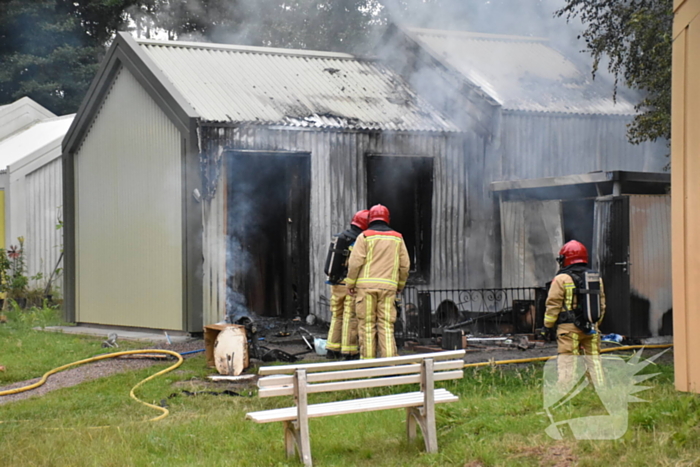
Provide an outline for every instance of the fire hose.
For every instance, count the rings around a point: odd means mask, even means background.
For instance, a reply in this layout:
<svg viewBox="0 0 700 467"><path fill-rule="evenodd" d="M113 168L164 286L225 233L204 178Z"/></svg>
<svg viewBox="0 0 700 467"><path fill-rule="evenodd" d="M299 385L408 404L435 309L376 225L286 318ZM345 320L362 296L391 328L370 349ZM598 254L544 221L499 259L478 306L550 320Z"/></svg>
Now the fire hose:
<svg viewBox="0 0 700 467"><path fill-rule="evenodd" d="M482 362L465 364L463 368L473 367L477 367L494 365L511 364L526 363L542 361L546 361L557 357L555 356L546 356L544 357L539 357L523 359L505 360L486 362ZM660 349L673 347L673 344L661 344L657 345L634 345L611 348L601 350L602 353L625 350L645 349Z"/></svg>
<svg viewBox="0 0 700 467"><path fill-rule="evenodd" d="M130 397L140 403L163 413L160 415L149 420L153 422L158 421L168 416L169 412L166 408L151 404L141 400L135 395L135 390L148 381L173 370L177 368L183 363L184 359L179 353L168 350L152 349L150 350L138 350L124 351L106 354L101 355L71 363L53 369L44 374L40 380L30 385L18 388L2 391L0 391L0 396L16 394L34 389L44 384L50 376L71 367L106 359L118 357L126 355L143 354L150 354L157 353L170 355L175 357L179 360L169 367L154 374L142 380L133 387L130 392Z"/></svg>

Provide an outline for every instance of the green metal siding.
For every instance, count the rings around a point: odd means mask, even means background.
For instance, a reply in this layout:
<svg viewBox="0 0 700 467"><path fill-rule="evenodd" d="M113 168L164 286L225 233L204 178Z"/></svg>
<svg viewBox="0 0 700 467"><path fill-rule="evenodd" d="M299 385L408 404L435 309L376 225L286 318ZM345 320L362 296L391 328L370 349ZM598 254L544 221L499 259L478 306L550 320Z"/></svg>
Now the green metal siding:
<svg viewBox="0 0 700 467"><path fill-rule="evenodd" d="M76 294L76 322L177 330L183 330L182 185L182 147L180 132L128 70L123 68L117 73L111 88L75 156Z"/></svg>

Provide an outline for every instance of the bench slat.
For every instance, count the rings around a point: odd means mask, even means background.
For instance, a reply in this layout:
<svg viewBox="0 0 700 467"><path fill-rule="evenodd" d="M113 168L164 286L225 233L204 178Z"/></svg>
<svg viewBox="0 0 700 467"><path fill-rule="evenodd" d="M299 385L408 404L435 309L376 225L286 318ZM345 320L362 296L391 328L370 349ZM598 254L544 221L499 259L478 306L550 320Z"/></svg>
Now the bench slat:
<svg viewBox="0 0 700 467"><path fill-rule="evenodd" d="M414 392L401 394L335 402L317 404L308 406L308 417L313 418L334 415L365 412L370 411L423 406L424 396L422 392ZM297 407L277 409L248 413L245 417L258 423L265 423L295 420L297 415ZM435 403L457 402L459 398L443 388L434 390Z"/></svg>
<svg viewBox="0 0 700 467"><path fill-rule="evenodd" d="M357 389L372 388L417 383L421 382L421 374L413 374L411 375L397 376L381 378L313 384L308 385L307 394L316 393ZM292 385L260 389L258 393L259 397L273 397L294 394L294 388ZM435 373L434 374L434 381L441 381L453 379L461 379L463 376L463 370L455 370Z"/></svg>
<svg viewBox="0 0 700 467"><path fill-rule="evenodd" d="M308 373L335 370L344 370L406 364L422 362L425 358L430 358L437 362L438 361L462 358L465 354L464 350L439 352L373 359L356 360L340 362L314 363L295 365L288 365L260 367L258 373L260 376L264 376L278 374L292 374L298 369L306 369Z"/></svg>
<svg viewBox="0 0 700 467"><path fill-rule="evenodd" d="M337 371L332 371L320 373L312 373L308 375L307 380L310 383L355 379L383 376L401 375L421 372L421 364L409 364L377 368ZM294 375L274 375L262 378L258 382L258 388L268 388L292 385L294 380ZM440 361L435 364L435 371L441 371L462 369L465 363L461 360Z"/></svg>

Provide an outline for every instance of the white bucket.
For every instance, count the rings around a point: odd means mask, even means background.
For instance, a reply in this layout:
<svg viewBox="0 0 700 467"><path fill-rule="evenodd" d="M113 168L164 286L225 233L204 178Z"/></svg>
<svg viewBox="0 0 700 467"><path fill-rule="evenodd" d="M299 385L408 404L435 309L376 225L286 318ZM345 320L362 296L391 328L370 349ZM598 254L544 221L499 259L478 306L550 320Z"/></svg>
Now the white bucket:
<svg viewBox="0 0 700 467"><path fill-rule="evenodd" d="M325 356L327 352L326 346L327 342L325 339L315 338L314 339L314 346L316 353L320 356Z"/></svg>

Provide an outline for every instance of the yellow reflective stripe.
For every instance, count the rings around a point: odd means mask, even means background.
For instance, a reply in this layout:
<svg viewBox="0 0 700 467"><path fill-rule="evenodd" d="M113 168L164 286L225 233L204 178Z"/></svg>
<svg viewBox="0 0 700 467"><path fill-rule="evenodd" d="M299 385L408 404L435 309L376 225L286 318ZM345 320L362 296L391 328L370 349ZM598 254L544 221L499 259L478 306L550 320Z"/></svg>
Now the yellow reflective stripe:
<svg viewBox="0 0 700 467"><path fill-rule="evenodd" d="M390 279L374 278L362 278L357 280L357 284L368 283L380 283L385 284L392 285L396 287L399 286L397 282Z"/></svg>
<svg viewBox="0 0 700 467"><path fill-rule="evenodd" d="M398 284L399 287L402 288L406 285L406 281L399 281Z"/></svg>
<svg viewBox="0 0 700 467"><path fill-rule="evenodd" d="M386 297L384 307L384 340L385 340L384 344L386 352L386 357L391 357L395 356L393 350L393 327L391 321L391 315L393 304L393 297Z"/></svg>
<svg viewBox="0 0 700 467"><path fill-rule="evenodd" d="M392 271L392 278L394 281L398 281L399 261L399 253L400 243L397 242L396 245L394 257L394 263Z"/></svg>
<svg viewBox="0 0 700 467"><path fill-rule="evenodd" d="M557 318L550 315L545 315L544 319L544 323L547 324L552 324L556 322L557 320Z"/></svg>
<svg viewBox="0 0 700 467"><path fill-rule="evenodd" d="M369 295L365 295L365 304L366 308L365 313L365 341L364 345L365 349L363 358L374 358L376 352L373 346L374 342L374 335L372 327L373 319L373 308L372 304L373 296Z"/></svg>
<svg viewBox="0 0 700 467"><path fill-rule="evenodd" d="M572 351L574 355L580 355L579 350L579 337L577 333L576 332L572 332L572 338L573 344L572 342L573 347Z"/></svg>
<svg viewBox="0 0 700 467"><path fill-rule="evenodd" d="M344 282L345 282L345 285L351 287L351 288L356 284L357 280L355 279L346 278Z"/></svg>
<svg viewBox="0 0 700 467"><path fill-rule="evenodd" d="M571 283L572 284L569 284L568 283L564 285L565 289L565 310L571 310L573 306L573 293L575 288L575 284Z"/></svg>
<svg viewBox="0 0 700 467"><path fill-rule="evenodd" d="M368 250L364 266L365 272L364 276L369 278L371 263L372 265L374 247L375 245L375 241L371 240L367 241L368 245Z"/></svg>
<svg viewBox="0 0 700 467"><path fill-rule="evenodd" d="M595 370L597 383L601 384L604 383L605 379L601 361L600 359L599 344L599 335L595 335L592 339L591 345L592 353L593 364Z"/></svg>

